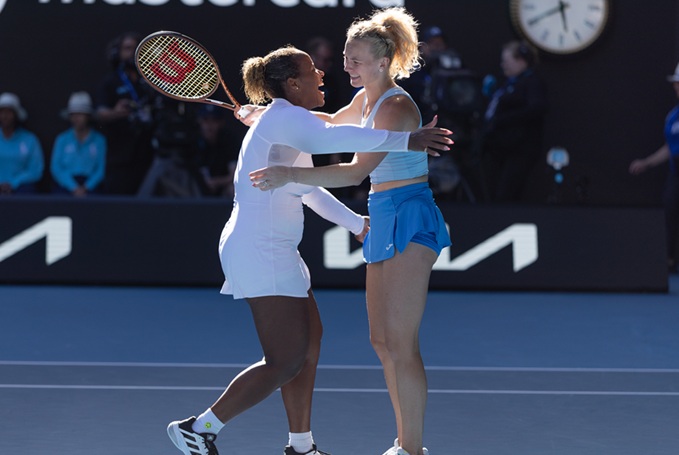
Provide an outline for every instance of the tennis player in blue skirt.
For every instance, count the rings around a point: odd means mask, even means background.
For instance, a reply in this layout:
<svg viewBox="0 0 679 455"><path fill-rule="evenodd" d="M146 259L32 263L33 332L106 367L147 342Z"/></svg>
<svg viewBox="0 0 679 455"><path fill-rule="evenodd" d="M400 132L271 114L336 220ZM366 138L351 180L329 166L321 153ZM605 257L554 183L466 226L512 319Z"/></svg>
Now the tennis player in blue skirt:
<svg viewBox="0 0 679 455"><path fill-rule="evenodd" d="M380 153L356 153L352 162L315 168L271 167L250 173L254 184L286 188L290 182L329 187L357 185L370 175L371 187L368 203L371 227L363 246L364 258L367 265L367 306L372 344L381 361L396 418L397 439L384 455L428 455L422 443L427 383L419 346L419 329L427 297L430 273L442 249L451 243L441 212L434 201L428 182L427 154ZM413 131L421 126L421 115L416 105L408 94L396 84L396 79L406 77L418 67L419 56L416 21L405 9L396 7L376 11L370 18L354 22L348 30L344 53L344 66L353 87L361 88L349 105L332 115L317 113L320 118L335 124L349 123L368 128Z"/></svg>

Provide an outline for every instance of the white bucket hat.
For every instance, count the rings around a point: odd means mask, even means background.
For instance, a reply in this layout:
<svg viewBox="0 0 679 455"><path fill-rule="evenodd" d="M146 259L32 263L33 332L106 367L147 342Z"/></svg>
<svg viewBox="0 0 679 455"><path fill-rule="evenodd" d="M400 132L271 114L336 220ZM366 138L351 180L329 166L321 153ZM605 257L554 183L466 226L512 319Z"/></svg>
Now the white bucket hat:
<svg viewBox="0 0 679 455"><path fill-rule="evenodd" d="M679 82L679 64L678 64L675 70L675 73L672 75L667 76L667 80L670 82Z"/></svg>
<svg viewBox="0 0 679 455"><path fill-rule="evenodd" d="M16 114L19 121L25 121L27 118L27 114L26 110L22 107L18 96L12 93L7 92L0 94L0 108L9 108L15 111Z"/></svg>
<svg viewBox="0 0 679 455"><path fill-rule="evenodd" d="M72 114L76 113L91 114L93 113L92 101L90 95L86 92L82 91L72 93L69 99L67 107L65 111L66 114Z"/></svg>

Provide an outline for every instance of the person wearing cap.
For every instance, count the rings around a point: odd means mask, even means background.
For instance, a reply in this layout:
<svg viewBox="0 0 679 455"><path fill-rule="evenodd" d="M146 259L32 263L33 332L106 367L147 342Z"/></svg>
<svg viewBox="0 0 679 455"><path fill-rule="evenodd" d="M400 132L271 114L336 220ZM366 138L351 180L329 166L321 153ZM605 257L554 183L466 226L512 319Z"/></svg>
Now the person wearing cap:
<svg viewBox="0 0 679 455"><path fill-rule="evenodd" d="M33 193L37 191L36 183L40 180L43 174L44 166L43 150L37 136L22 126L27 118L27 114L16 94L5 92L0 95L0 127L3 131L0 135L0 194L27 193Z"/></svg>
<svg viewBox="0 0 679 455"><path fill-rule="evenodd" d="M72 127L57 136L53 147L50 168L55 185L53 192L58 193L67 193L80 197L85 196L98 190L104 178L107 143L104 136L92 128L91 123L93 109L91 97L87 92L75 92L70 97L66 109L62 114L68 118Z"/></svg>
<svg viewBox="0 0 679 455"><path fill-rule="evenodd" d="M643 158L633 160L629 167L629 172L634 175L640 174L652 168L669 161L669 171L667 175L663 197L663 201L665 212L668 264L669 272L677 273L677 251L679 232L679 105L677 105L666 116L664 129L665 141L655 152ZM679 63L673 74L667 77L667 81L672 83L675 94L679 99Z"/></svg>

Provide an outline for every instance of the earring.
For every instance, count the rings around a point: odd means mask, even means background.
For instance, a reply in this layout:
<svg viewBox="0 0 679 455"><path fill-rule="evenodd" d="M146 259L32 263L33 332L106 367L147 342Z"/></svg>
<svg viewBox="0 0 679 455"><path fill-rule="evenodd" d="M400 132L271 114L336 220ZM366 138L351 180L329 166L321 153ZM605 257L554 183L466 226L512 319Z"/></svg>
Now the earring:
<svg viewBox="0 0 679 455"><path fill-rule="evenodd" d="M384 68L380 67L379 70L379 72L383 72L384 70Z"/></svg>

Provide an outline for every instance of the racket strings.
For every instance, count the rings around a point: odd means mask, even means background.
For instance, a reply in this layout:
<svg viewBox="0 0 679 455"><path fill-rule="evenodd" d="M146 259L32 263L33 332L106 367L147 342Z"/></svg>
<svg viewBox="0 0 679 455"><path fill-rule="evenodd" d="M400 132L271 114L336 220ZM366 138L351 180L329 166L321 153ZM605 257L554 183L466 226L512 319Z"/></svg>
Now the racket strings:
<svg viewBox="0 0 679 455"><path fill-rule="evenodd" d="M209 96L216 90L219 79L217 67L206 52L200 47L189 41L176 36L161 35L149 40L140 47L138 55L139 68L150 83L171 95L187 99L200 99Z"/></svg>

